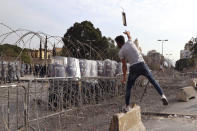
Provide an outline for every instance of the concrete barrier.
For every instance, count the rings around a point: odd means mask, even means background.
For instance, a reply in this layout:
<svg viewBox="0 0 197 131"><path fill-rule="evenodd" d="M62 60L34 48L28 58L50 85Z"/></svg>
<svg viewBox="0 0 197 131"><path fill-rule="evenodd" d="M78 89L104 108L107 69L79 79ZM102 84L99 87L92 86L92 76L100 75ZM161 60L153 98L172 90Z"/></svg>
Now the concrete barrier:
<svg viewBox="0 0 197 131"><path fill-rule="evenodd" d="M197 78L191 78L193 79L189 79L188 82L188 86L193 86L196 90L197 88Z"/></svg>
<svg viewBox="0 0 197 131"><path fill-rule="evenodd" d="M187 87L181 88L177 93L176 97L178 101L183 101L187 102L188 100L196 97L197 96L197 92L195 90L193 86L189 86Z"/></svg>
<svg viewBox="0 0 197 131"><path fill-rule="evenodd" d="M109 131L146 131L146 130L141 120L141 114L140 107L138 106L134 106L129 112L125 113L118 113L114 115L111 121L110 127Z"/></svg>
<svg viewBox="0 0 197 131"><path fill-rule="evenodd" d="M195 78L193 78L191 83L192 85L190 86L193 86L196 90L197 88L197 79Z"/></svg>

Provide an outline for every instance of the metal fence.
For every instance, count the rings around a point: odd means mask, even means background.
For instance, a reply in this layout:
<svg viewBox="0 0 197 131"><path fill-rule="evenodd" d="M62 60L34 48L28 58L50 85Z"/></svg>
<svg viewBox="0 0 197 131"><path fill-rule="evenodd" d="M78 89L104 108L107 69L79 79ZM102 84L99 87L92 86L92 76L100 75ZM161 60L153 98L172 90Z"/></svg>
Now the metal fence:
<svg viewBox="0 0 197 131"><path fill-rule="evenodd" d="M85 106L98 104L103 101L114 97L123 95L125 90L124 85L120 83L121 77L115 77L111 78L107 77L106 78L102 77L103 78L94 77L96 78L84 78L80 79L76 78L38 78L26 81L26 82L8 84L0 86L0 97L1 107L0 105L1 112L1 116L0 124L1 130L15 130L19 129L32 130L49 130L50 128L46 126L45 122L52 117L56 117L65 112Z"/></svg>
<svg viewBox="0 0 197 131"><path fill-rule="evenodd" d="M67 121L62 123L63 119L67 119L74 115L78 117L75 118L80 118L80 113L79 109L83 110L83 108L88 107L92 105L98 105L104 101L107 101L116 97L123 96L125 93L125 85L121 83L122 75L115 77L105 77L77 78L38 78L28 80L18 83L14 83L10 84L0 85L0 129L4 131L5 130L42 130L61 130L64 126L61 125L72 126L71 122L76 120ZM152 86L148 82L144 77L140 77L135 83L134 90L138 88L138 87L143 88L147 86ZM180 77L182 78L188 76L188 75L175 74L175 78ZM138 96L133 92L134 98L139 98L144 96L138 94ZM74 110L78 110L77 114ZM96 108L93 110L97 110ZM64 116L64 118L61 117Z"/></svg>
<svg viewBox="0 0 197 131"><path fill-rule="evenodd" d="M23 86L19 86L15 84L11 84L9 85L1 85L0 88L0 117L0 126L1 130L17 129L19 126L20 125L25 125L25 119L24 121L25 116L24 107L26 107L25 89Z"/></svg>

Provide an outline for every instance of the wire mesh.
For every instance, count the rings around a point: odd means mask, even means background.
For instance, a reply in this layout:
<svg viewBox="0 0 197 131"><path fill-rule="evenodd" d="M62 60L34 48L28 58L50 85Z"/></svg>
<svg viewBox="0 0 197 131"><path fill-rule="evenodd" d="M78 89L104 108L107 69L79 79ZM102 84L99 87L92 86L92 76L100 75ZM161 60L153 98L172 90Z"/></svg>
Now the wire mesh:
<svg viewBox="0 0 197 131"><path fill-rule="evenodd" d="M121 107L118 107L116 103L110 103L112 100L122 96L125 94L125 86L120 82L123 76L119 76L115 77L101 77L89 78L89 77L78 79L80 78L38 78L29 80L25 82L17 83L14 86L10 84L5 86L1 86L1 110L2 118L1 122L2 130L8 130L6 129L15 130L19 129L32 130L74 130L89 130L93 131L100 130L107 130L109 125L111 116L115 112L119 112ZM138 87L144 86L144 79L142 78L137 80L134 89ZM109 111L103 110L107 107L104 106L111 106L114 111ZM85 119L86 123L82 126L80 123ZM103 117L102 113L108 114ZM102 124L102 128L98 128L101 126L98 124Z"/></svg>

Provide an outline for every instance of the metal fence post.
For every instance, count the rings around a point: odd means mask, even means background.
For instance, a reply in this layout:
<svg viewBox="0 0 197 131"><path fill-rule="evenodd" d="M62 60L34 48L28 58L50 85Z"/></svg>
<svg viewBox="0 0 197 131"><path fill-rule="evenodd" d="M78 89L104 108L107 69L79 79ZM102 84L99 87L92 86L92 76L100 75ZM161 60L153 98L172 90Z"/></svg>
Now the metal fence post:
<svg viewBox="0 0 197 131"><path fill-rule="evenodd" d="M25 90L24 101L24 120L25 130L28 131L29 124L28 121L28 100L29 90L30 82L29 80L28 85L27 87L23 86L24 90Z"/></svg>
<svg viewBox="0 0 197 131"><path fill-rule="evenodd" d="M79 96L78 101L79 99L78 103L79 101L79 107L83 106L82 105L82 84L81 79L79 79L78 84L78 89L79 87L78 92Z"/></svg>
<svg viewBox="0 0 197 131"><path fill-rule="evenodd" d="M115 96L118 96L118 80L116 75L115 80Z"/></svg>
<svg viewBox="0 0 197 131"><path fill-rule="evenodd" d="M24 99L24 122L25 128L27 131L27 97L26 99L27 95L27 90L25 86L24 87L25 92Z"/></svg>
<svg viewBox="0 0 197 131"><path fill-rule="evenodd" d="M17 88L17 101L16 105L17 109L17 130L19 127L18 128L19 124L18 126L19 119L19 108L18 95L19 95L18 92L18 85Z"/></svg>
<svg viewBox="0 0 197 131"><path fill-rule="evenodd" d="M10 93L9 89L10 91L10 86L8 86L8 107L7 112L8 110L8 117L7 115L8 119L7 117L8 121L8 129L10 129L10 122L9 118L10 112L10 105L9 101L10 97Z"/></svg>

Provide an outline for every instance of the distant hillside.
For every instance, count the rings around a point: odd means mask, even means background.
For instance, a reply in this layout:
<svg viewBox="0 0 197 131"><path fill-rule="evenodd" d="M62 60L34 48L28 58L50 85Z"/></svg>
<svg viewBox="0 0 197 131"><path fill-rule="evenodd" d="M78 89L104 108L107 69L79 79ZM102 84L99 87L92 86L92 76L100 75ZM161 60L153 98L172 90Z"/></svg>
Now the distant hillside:
<svg viewBox="0 0 197 131"><path fill-rule="evenodd" d="M18 57L21 51L22 51L22 53L20 57L23 62L27 63L31 63L30 55L29 57L27 52L28 50L29 49L24 49L23 52L21 48L15 45L5 44L2 45L0 45L0 56L5 58L8 57Z"/></svg>

